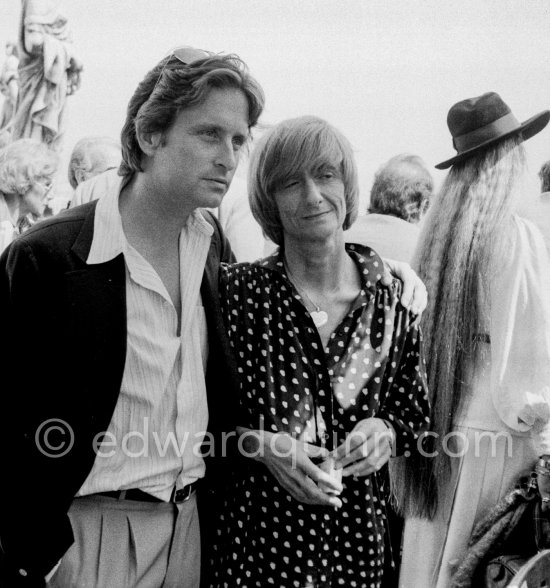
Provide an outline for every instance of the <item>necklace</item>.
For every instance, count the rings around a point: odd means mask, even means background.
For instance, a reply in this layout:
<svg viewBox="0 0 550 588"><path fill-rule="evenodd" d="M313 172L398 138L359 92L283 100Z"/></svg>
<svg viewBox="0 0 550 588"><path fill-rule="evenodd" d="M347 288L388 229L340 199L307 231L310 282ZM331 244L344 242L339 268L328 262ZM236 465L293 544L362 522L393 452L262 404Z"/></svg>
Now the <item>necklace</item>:
<svg viewBox="0 0 550 588"><path fill-rule="evenodd" d="M308 301L315 309L315 311L310 311L308 308L308 311L316 327L320 327L325 325L328 321L328 316L327 312L323 310L315 303L311 299L303 287L294 276L290 271L288 266L285 261L284 266L288 276L296 288L300 295Z"/></svg>

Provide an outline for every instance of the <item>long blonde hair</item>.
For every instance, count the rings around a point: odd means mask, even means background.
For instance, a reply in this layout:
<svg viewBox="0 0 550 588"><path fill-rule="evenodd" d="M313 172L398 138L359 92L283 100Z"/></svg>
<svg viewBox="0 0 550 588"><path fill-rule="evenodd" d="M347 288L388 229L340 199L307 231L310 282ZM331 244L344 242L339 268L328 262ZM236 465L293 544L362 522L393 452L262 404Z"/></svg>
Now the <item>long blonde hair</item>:
<svg viewBox="0 0 550 588"><path fill-rule="evenodd" d="M487 295L491 277L498 267L511 233L512 215L517 196L521 191L525 168L525 152L519 137L504 141L452 168L445 179L422 231L415 258L416 269L427 287L429 302L422 320L432 412L431 434L425 438L424 451L399 460L392 470L394 488L400 509L409 516L432 517L450 475L451 457L443 450L442 441L453 429L453 420L458 415L469 395L468 373L481 354L481 342L485 337L489 323L489 302Z"/></svg>

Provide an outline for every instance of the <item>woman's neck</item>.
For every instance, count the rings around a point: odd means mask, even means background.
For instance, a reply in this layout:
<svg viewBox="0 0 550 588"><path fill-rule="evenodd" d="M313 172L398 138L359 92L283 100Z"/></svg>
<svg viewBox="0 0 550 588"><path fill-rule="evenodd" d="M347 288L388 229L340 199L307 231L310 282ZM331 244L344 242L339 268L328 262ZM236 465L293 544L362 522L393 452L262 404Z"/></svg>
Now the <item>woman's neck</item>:
<svg viewBox="0 0 550 588"><path fill-rule="evenodd" d="M345 250L343 235L324 242L317 241L311 242L301 240L285 239L284 246L284 261L291 278L295 278L302 286L306 286L313 291L333 292L339 290L344 283L349 283L355 269L353 262Z"/></svg>

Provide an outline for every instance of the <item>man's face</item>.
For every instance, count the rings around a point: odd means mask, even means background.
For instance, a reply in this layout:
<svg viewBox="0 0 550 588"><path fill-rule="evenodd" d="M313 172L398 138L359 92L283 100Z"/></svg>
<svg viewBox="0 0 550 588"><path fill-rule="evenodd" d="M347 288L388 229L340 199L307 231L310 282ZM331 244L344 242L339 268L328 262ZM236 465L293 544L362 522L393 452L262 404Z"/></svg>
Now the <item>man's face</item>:
<svg viewBox="0 0 550 588"><path fill-rule="evenodd" d="M188 211L200 207L218 207L230 184L239 160L240 151L248 138L248 103L243 92L237 89L226 89L212 89L203 103L182 110L169 130L165 132L150 158L145 170L151 174L156 195L172 210L181 210L182 204Z"/></svg>

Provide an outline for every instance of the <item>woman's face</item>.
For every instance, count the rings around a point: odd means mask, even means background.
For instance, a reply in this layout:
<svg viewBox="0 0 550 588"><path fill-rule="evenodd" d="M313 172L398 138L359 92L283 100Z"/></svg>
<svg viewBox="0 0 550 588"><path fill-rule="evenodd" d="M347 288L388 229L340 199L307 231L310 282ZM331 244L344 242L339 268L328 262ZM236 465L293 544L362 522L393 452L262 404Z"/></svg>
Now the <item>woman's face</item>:
<svg viewBox="0 0 550 588"><path fill-rule="evenodd" d="M342 230L346 214L345 189L340 170L329 165L324 165L315 169L301 172L298 176L287 178L274 194L275 201L279 212L285 238L292 237L296 239L325 240Z"/></svg>
<svg viewBox="0 0 550 588"><path fill-rule="evenodd" d="M40 217L43 213L48 200L48 196L51 192L52 182L51 178L45 177L39 177L32 181L30 188L27 191L21 198L19 213L20 218L30 213L35 217Z"/></svg>

